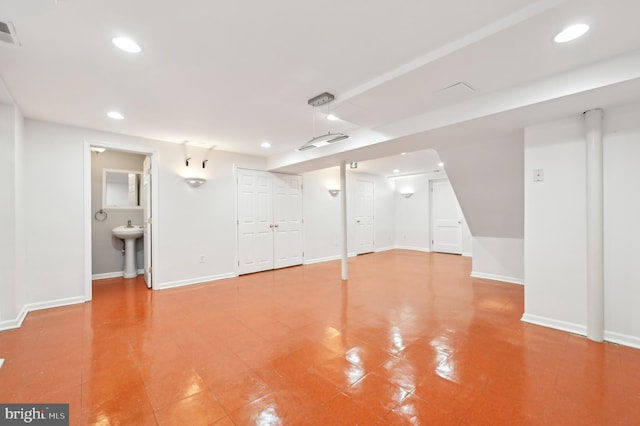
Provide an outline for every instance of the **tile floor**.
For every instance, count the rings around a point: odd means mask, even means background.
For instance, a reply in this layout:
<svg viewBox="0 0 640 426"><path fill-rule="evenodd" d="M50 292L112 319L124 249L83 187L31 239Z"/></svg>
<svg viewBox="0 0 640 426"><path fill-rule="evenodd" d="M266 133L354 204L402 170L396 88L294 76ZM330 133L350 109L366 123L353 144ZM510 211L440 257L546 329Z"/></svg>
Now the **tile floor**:
<svg viewBox="0 0 640 426"><path fill-rule="evenodd" d="M141 278L96 281L92 303L32 312L20 329L0 333L0 358L7 358L0 372L0 402L70 402L71 424L128 425L382 425L389 424L482 425L611 425L640 424L640 351L610 344L598 344L574 335L523 323L523 287L470 278L470 258L398 250L351 258L349 283L339 281L339 261L262 273L223 281L156 292L147 290Z"/></svg>

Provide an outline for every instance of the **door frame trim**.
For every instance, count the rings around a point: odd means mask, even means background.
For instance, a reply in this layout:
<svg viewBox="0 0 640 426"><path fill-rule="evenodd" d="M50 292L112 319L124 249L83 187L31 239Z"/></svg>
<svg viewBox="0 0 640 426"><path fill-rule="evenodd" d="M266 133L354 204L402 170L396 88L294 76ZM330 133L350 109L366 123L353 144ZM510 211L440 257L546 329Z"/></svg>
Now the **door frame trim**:
<svg viewBox="0 0 640 426"><path fill-rule="evenodd" d="M99 147L124 152L146 155L150 157L151 163L151 171L152 196L151 215L153 219L153 225L151 231L152 265L157 267L158 251L158 211L158 181L159 157L156 150L128 144L116 142L97 141L83 140L83 185L84 205L83 219L84 225L83 229L84 251L84 271L83 275L84 287L84 302L92 300L92 221L93 215L91 207L91 163L92 147ZM159 289L157 276L157 270L153 270L156 279L152 279L152 290Z"/></svg>

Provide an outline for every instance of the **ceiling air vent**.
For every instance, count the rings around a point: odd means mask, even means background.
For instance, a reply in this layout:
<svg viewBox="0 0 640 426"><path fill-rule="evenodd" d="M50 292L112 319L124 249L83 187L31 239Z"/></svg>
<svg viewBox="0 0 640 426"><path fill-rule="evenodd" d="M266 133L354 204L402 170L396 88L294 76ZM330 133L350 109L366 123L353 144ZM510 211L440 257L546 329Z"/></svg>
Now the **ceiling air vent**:
<svg viewBox="0 0 640 426"><path fill-rule="evenodd" d="M0 41L12 44L20 45L13 23L9 21L4 22L0 20Z"/></svg>

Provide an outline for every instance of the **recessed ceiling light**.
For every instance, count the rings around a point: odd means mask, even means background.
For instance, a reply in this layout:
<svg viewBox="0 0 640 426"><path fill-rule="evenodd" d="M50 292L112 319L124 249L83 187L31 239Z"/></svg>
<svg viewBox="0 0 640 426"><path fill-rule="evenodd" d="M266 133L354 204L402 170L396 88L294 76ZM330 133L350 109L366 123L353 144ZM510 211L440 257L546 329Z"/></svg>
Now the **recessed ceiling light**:
<svg viewBox="0 0 640 426"><path fill-rule="evenodd" d="M327 120L334 121L338 121L339 119L338 117L333 114L330 114L326 116Z"/></svg>
<svg viewBox="0 0 640 426"><path fill-rule="evenodd" d="M133 40L129 38L125 37L113 37L112 40L113 44L122 50L131 53L137 53L141 52L141 47Z"/></svg>
<svg viewBox="0 0 640 426"><path fill-rule="evenodd" d="M270 148L271 146L271 144L267 141L263 141L265 142L262 142L260 146L263 148Z"/></svg>
<svg viewBox="0 0 640 426"><path fill-rule="evenodd" d="M553 38L556 43L563 43L574 40L585 34L589 30L589 26L585 24L577 24L568 27L564 29Z"/></svg>
<svg viewBox="0 0 640 426"><path fill-rule="evenodd" d="M407 152L401 152L400 156L401 155L403 156L408 154L407 153Z"/></svg>
<svg viewBox="0 0 640 426"><path fill-rule="evenodd" d="M394 168L393 173L398 173L401 171L399 169L395 169Z"/></svg>
<svg viewBox="0 0 640 426"><path fill-rule="evenodd" d="M111 118L116 120L120 120L124 119L124 117L120 112L116 111L111 111L107 113L107 116Z"/></svg>
<svg viewBox="0 0 640 426"><path fill-rule="evenodd" d="M438 167L443 167L444 165L444 163L443 162L439 162L438 165Z"/></svg>

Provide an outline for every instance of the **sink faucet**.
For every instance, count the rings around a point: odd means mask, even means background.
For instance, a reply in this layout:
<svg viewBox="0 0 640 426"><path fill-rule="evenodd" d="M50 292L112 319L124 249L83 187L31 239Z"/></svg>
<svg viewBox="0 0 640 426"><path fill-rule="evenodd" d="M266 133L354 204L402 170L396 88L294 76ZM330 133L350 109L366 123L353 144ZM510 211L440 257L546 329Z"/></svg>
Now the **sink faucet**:
<svg viewBox="0 0 640 426"><path fill-rule="evenodd" d="M132 224L131 220L128 220L127 224L127 228L131 228L133 227Z"/></svg>

